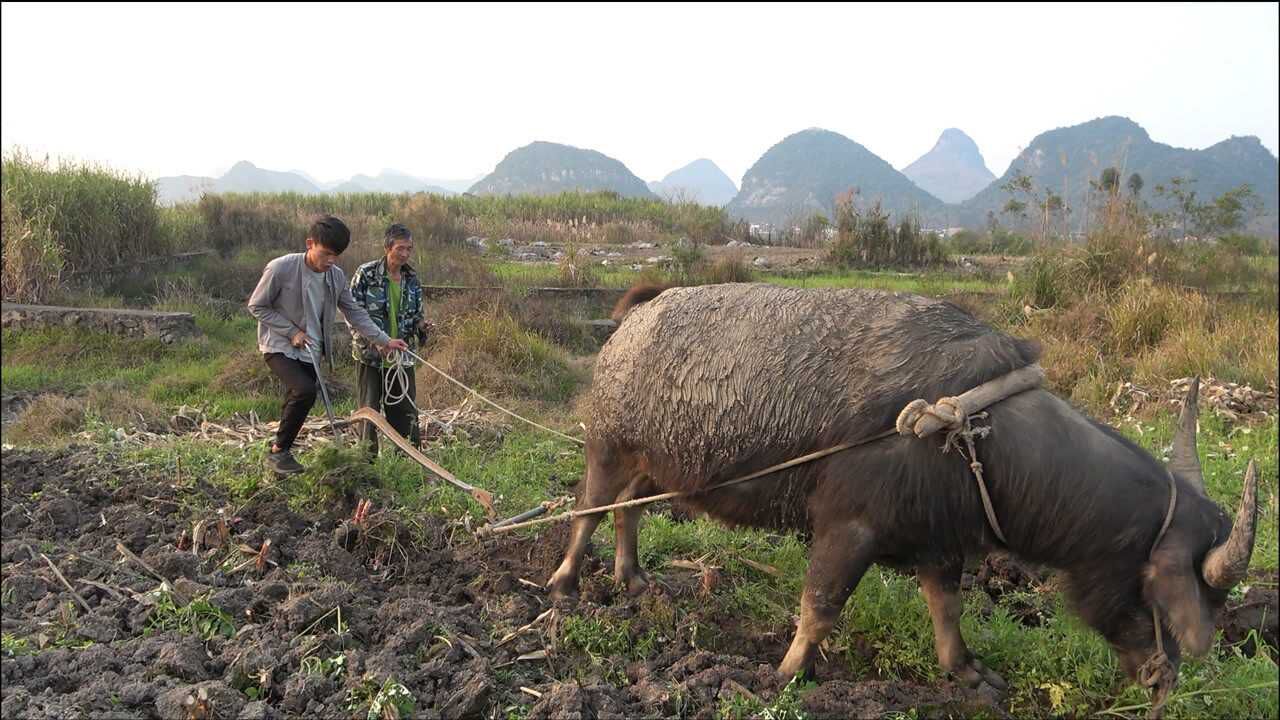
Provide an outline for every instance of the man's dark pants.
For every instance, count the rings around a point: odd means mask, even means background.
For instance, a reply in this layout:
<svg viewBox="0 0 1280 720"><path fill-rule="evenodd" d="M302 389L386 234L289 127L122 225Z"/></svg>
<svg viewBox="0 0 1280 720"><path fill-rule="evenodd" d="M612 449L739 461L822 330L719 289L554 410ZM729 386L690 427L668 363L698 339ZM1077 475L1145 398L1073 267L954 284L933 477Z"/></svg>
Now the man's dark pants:
<svg viewBox="0 0 1280 720"><path fill-rule="evenodd" d="M284 383L286 390L285 399L274 444L282 450L290 450L316 399L317 391L316 372L312 364L296 360L279 353L267 353L264 359L275 376Z"/></svg>
<svg viewBox="0 0 1280 720"><path fill-rule="evenodd" d="M416 447L420 447L420 435L417 414L410 401L416 397L416 379L413 367L405 368L408 379L408 396L397 403L384 407L384 370L376 366L358 363L357 398L359 407L369 407L384 414L392 427L402 436L406 438ZM378 449L378 431L372 423L364 422L361 434L362 443L370 455L376 456Z"/></svg>

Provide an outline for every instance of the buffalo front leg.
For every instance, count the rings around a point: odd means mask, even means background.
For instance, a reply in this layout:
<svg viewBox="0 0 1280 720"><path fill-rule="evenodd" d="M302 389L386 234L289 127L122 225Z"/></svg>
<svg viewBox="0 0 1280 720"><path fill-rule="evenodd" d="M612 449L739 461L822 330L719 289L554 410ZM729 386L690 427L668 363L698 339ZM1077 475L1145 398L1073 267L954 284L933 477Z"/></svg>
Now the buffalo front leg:
<svg viewBox="0 0 1280 720"><path fill-rule="evenodd" d="M815 534L804 589L802 593L800 622L792 643L779 668L780 674L789 679L801 673L811 671L818 647L831 631L848 598L871 563L874 553L873 537L869 531L855 523L847 523L835 528L827 528Z"/></svg>
<svg viewBox="0 0 1280 720"><path fill-rule="evenodd" d="M971 687L976 687L984 682L1002 692L1008 686L1001 676L989 669L969 651L960 633L959 622L962 611L962 602L958 591L963 567L958 563L944 567L918 567L918 580L925 595L933 625L935 646L940 665L943 669Z"/></svg>
<svg viewBox="0 0 1280 720"><path fill-rule="evenodd" d="M633 479L619 465L613 452L589 445L585 485L577 506L578 511L611 504ZM553 600L576 594L581 563L591 536L603 518L604 513L593 513L576 517L572 522L571 538L562 563L549 579L547 587Z"/></svg>

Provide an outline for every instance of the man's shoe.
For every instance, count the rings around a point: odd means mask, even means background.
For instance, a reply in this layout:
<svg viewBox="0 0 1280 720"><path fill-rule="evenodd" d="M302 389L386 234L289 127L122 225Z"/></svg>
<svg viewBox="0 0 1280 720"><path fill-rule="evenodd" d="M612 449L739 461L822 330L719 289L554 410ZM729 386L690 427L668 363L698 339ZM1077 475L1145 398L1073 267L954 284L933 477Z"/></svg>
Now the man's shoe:
<svg viewBox="0 0 1280 720"><path fill-rule="evenodd" d="M284 450L274 453L268 452L266 459L266 466L277 474L284 475L295 474L304 472L305 468L299 463L294 458L289 450Z"/></svg>

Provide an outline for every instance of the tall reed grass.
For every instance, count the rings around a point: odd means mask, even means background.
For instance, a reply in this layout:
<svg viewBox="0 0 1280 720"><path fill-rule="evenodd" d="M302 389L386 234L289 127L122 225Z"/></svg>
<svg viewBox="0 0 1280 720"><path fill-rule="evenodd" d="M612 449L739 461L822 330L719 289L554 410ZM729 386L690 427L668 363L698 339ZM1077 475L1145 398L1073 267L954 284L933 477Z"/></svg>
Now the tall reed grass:
<svg viewBox="0 0 1280 720"><path fill-rule="evenodd" d="M97 165L34 159L21 150L14 150L0 161L0 183L3 195L3 294L8 299L38 301L62 278L164 254L169 250L170 241L161 228L154 187L146 178L124 174Z"/></svg>

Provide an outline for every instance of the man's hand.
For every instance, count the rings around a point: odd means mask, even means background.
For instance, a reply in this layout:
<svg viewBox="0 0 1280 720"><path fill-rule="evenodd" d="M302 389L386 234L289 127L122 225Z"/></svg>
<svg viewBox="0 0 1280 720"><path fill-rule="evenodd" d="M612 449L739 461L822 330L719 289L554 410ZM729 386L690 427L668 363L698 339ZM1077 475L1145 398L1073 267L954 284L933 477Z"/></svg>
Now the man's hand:
<svg viewBox="0 0 1280 720"><path fill-rule="evenodd" d="M394 338L381 348L384 354L394 351L408 351L408 344L403 340L398 338Z"/></svg>
<svg viewBox="0 0 1280 720"><path fill-rule="evenodd" d="M428 341L436 332L436 327L434 323L423 318L418 325L418 338L421 343L425 345Z"/></svg>
<svg viewBox="0 0 1280 720"><path fill-rule="evenodd" d="M305 347L307 343L308 337L305 331L299 330L290 338L290 342L293 347L301 349Z"/></svg>

